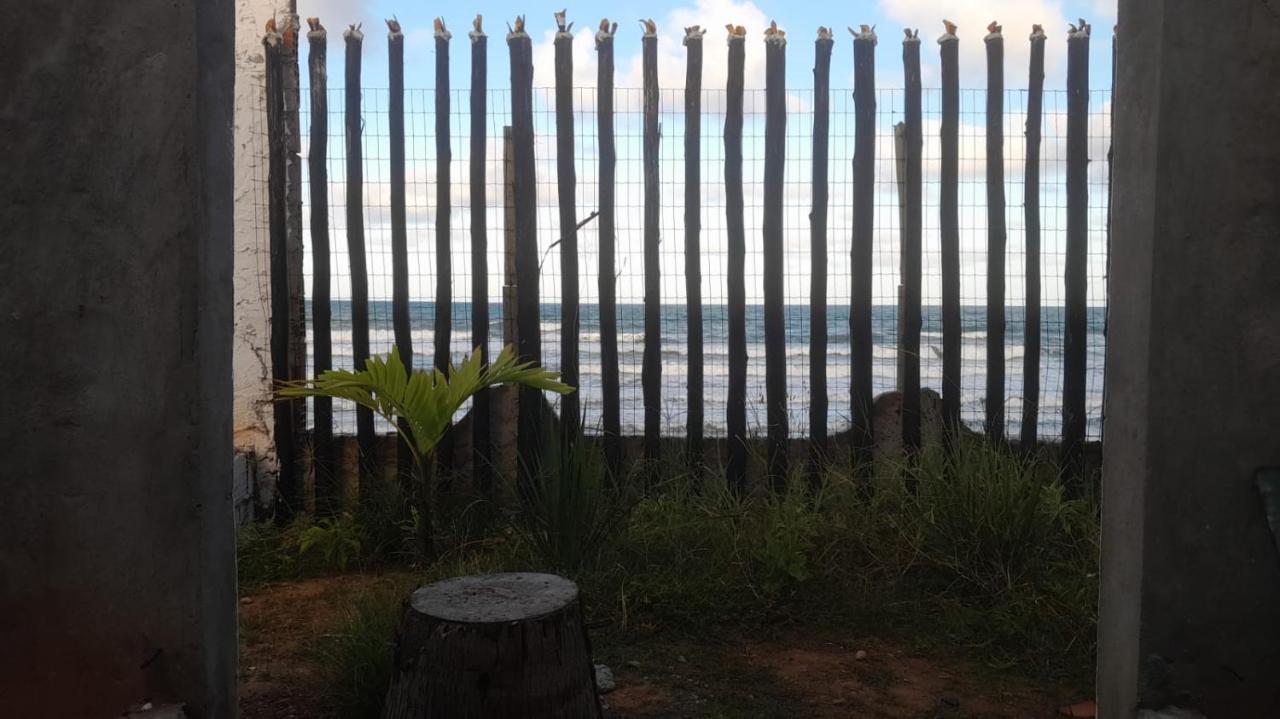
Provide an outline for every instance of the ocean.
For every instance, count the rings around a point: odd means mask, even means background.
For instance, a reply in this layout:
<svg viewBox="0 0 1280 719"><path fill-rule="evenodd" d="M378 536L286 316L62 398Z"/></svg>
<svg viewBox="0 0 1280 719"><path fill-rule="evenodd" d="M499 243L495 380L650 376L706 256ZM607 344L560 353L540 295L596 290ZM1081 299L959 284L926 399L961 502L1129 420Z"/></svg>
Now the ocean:
<svg viewBox="0 0 1280 719"><path fill-rule="evenodd" d="M687 415L687 310L683 304L666 304L661 307L662 359L662 432L674 436L685 435ZM703 311L705 434L710 437L724 436L728 372L726 305L704 304ZM617 305L622 430L627 434L643 433L641 370L644 337L642 304ZM1050 440L1061 435L1064 308L1042 307L1039 436ZM807 435L809 420L809 305L793 304L785 306L789 430L794 437ZM829 396L828 427L833 434L849 426L852 364L847 304L827 307L827 383ZM962 419L972 427L981 428L984 412L986 357L986 306L962 306ZM580 389L585 430L595 432L600 426L601 394L599 311L597 303L580 304ZM765 429L765 393L763 304L746 307L747 353L747 416L749 431L763 436ZM1017 436L1021 420L1025 326L1023 307L1006 308L1006 417L1009 436ZM1105 334L1105 307L1088 309L1087 364L1087 437L1101 439ZM873 381L876 394L895 389L897 369L897 306L873 306ZM941 391L942 363L941 306L922 307L921 385ZM419 366L431 360L433 349L434 302L410 302L414 362ZM332 348L335 368L352 368L351 302L337 299L332 304ZM370 301L370 344L373 354L388 353L393 345L392 308L390 300ZM560 364L561 311L558 302L541 305L544 365L555 370ZM472 350L470 302L454 302L450 343L455 362ZM334 403L335 433L355 434L354 408L346 403ZM490 352L502 349L502 303L490 303ZM308 373L312 370L311 306L308 301Z"/></svg>

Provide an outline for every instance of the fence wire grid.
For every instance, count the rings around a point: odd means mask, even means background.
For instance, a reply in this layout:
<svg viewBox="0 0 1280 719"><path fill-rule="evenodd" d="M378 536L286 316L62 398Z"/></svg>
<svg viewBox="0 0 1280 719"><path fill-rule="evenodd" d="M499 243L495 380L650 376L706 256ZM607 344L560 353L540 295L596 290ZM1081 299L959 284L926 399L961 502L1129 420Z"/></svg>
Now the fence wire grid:
<svg viewBox="0 0 1280 719"><path fill-rule="evenodd" d="M642 89L615 89L617 303L623 433L642 434L643 254ZM813 90L791 89L787 100L784 217L788 425L794 437L808 432ZM959 197L962 317L962 418L976 430L984 417L987 237L985 89L960 92ZM660 155L663 435L682 436L686 431L687 353L684 236L684 90L660 90ZM1039 435L1050 441L1061 435L1066 176L1067 92L1044 90L1040 165L1042 324ZM725 90L703 89L701 133L701 265L704 318L706 437L724 436L727 359L726 207L723 163ZM828 255L828 352L829 426L834 433L849 426L851 361L849 339L853 186L854 109L852 91L832 89L830 96ZM413 349L418 367L430 362L434 317L437 166L434 89L405 89L406 199ZM875 393L895 390L897 379L897 319L900 215L894 125L903 120L903 89L877 90L873 283ZM393 347L388 89L362 90L363 197L370 306L370 346L375 355ZM1026 90L1005 90L1003 115L1006 212L1006 432L1016 436L1021 416L1025 274L1024 174ZM1111 92L1093 91L1089 97L1087 438L1101 439ZM747 89L744 97L743 170L747 250L748 426L753 437L765 434L762 231L766 91ZM560 292L559 222L554 88L534 88L534 118L544 366L559 368ZM942 355L939 225L941 91L923 90L923 264L921 358L921 386L941 391ZM470 89L450 91L452 350L455 362L471 350ZM347 244L343 89L330 89L328 154L334 367L352 369L349 258ZM486 188L491 352L503 345L504 215L503 126L511 124L510 90L487 91ZM585 429L597 432L601 415L600 346L597 305L598 229L594 220L579 230L581 401ZM599 145L595 88L573 89L577 217L583 219L598 208ZM309 225L309 106L305 92L301 108L308 371L312 372L312 244ZM354 405L334 402L335 434L355 434ZM258 230L266 247L265 167L255 181L261 185ZM265 121L256 135L265 148Z"/></svg>

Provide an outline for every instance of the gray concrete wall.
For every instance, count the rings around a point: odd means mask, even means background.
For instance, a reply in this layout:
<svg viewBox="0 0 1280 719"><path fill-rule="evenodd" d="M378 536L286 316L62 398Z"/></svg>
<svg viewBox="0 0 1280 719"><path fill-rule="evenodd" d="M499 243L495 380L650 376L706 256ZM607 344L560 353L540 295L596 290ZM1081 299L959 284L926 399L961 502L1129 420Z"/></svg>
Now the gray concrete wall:
<svg viewBox="0 0 1280 719"><path fill-rule="evenodd" d="M1252 0L1182 3L1121 0L1119 20L1119 74L1115 94L1114 227L1112 243L1104 472L1102 591L1098 680L1101 717L1132 717L1137 706L1189 705L1214 718L1280 716L1280 556L1269 532L1253 475L1258 467L1280 465L1280 130L1280 5Z"/></svg>
<svg viewBox="0 0 1280 719"><path fill-rule="evenodd" d="M196 717L234 717L236 639L234 547L231 508L231 256L233 35L234 9L230 0L31 0L0 3L0 23L15 30L0 45L0 159L0 365L5 376L0 419L0 692L0 716L108 717L145 698L186 701Z"/></svg>

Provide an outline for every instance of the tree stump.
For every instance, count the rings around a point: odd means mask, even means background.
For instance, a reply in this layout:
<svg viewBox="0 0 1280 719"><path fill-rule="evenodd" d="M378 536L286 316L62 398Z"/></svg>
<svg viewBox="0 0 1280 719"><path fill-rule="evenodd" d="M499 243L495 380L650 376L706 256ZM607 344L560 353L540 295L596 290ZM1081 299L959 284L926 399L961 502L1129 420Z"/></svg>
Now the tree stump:
<svg viewBox="0 0 1280 719"><path fill-rule="evenodd" d="M601 716L594 678L594 669L576 584L566 579L549 574L515 573L461 577L435 583L416 590L406 604L398 631L394 671L382 719L422 719L426 717L565 718L597 718Z"/></svg>

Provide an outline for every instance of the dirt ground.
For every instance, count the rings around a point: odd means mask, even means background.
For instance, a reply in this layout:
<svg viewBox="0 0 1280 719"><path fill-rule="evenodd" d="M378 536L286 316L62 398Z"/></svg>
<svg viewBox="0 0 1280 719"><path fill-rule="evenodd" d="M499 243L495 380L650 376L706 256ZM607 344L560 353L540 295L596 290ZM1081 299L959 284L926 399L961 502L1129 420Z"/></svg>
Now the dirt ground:
<svg viewBox="0 0 1280 719"><path fill-rule="evenodd" d="M606 717L784 717L788 719L863 717L880 719L971 718L1011 719L1072 716L1063 708L1082 699L1079 691L1006 677L965 660L959 653L915 650L878 637L838 636L812 628L779 627L707 642L657 636L625 642L596 640L596 661L612 667L618 688L603 697ZM243 592L240 607L241 643L241 708L244 719L324 718L334 715L324 705L322 676L308 647L313 640L332 629L352 595L380 583L404 585L405 576L348 575L264 586ZM1092 716L1091 707L1083 703L1073 716Z"/></svg>

